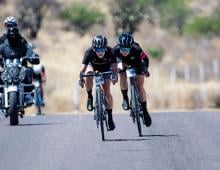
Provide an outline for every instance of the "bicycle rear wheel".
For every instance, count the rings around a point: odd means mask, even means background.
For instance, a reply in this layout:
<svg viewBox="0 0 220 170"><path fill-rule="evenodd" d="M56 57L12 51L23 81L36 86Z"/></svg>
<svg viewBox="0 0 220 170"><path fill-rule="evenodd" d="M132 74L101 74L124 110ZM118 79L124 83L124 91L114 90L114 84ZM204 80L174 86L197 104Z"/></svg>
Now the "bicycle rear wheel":
<svg viewBox="0 0 220 170"><path fill-rule="evenodd" d="M99 116L100 126L102 141L106 140L105 139L104 127L103 112L103 106L102 108L103 102L103 97L101 91L102 90L98 88L96 94L97 94L96 97L97 97L96 99L98 104L97 107L98 110L97 111Z"/></svg>
<svg viewBox="0 0 220 170"><path fill-rule="evenodd" d="M132 104L131 106L135 116L138 130L138 133L140 137L142 136L142 132L140 118L140 114L139 103L137 95L137 92L134 85L132 85L131 88L131 100Z"/></svg>

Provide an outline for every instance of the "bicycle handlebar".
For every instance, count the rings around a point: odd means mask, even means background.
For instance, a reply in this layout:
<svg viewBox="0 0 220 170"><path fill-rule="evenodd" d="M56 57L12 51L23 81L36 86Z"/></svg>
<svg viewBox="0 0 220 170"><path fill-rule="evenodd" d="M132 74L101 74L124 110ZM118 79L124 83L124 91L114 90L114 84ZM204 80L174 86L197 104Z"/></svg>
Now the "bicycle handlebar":
<svg viewBox="0 0 220 170"><path fill-rule="evenodd" d="M108 71L106 72L97 72L85 74L82 75L82 77L87 77L94 76L94 77L102 75L110 75L114 73L112 71Z"/></svg>

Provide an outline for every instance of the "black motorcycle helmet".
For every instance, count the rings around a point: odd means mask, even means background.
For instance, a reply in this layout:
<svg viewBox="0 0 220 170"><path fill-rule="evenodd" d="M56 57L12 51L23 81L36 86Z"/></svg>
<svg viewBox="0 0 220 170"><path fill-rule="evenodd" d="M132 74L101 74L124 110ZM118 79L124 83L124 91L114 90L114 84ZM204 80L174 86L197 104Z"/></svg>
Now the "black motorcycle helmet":
<svg viewBox="0 0 220 170"><path fill-rule="evenodd" d="M101 35L98 35L94 37L92 41L92 47L95 48L105 48L107 45L107 38L106 37Z"/></svg>
<svg viewBox="0 0 220 170"><path fill-rule="evenodd" d="M128 33L122 33L119 37L118 41L118 45L121 47L127 48L131 48L132 44L133 46L134 40L134 39L132 35Z"/></svg>

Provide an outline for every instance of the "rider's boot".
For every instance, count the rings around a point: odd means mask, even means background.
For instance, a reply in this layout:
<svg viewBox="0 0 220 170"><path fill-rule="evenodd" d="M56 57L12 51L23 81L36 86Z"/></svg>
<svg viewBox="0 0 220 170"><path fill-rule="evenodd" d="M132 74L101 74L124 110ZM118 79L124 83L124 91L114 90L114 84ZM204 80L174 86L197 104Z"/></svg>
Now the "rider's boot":
<svg viewBox="0 0 220 170"><path fill-rule="evenodd" d="M123 100L122 107L124 110L129 110L129 99L127 94L128 90L121 90L123 96Z"/></svg>
<svg viewBox="0 0 220 170"><path fill-rule="evenodd" d="M112 109L108 109L106 110L108 114L108 122L109 130L111 131L115 129L115 125L112 117Z"/></svg>
<svg viewBox="0 0 220 170"><path fill-rule="evenodd" d="M152 123L152 121L147 109L146 104L146 102L141 102L141 105L143 110L143 114L144 124L148 127L150 127Z"/></svg>

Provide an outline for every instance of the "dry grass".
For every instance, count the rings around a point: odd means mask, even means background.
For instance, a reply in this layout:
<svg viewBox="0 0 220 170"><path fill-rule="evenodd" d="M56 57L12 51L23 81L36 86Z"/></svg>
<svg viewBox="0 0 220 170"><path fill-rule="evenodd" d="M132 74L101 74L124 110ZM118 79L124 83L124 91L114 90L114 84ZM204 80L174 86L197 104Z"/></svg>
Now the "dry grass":
<svg viewBox="0 0 220 170"><path fill-rule="evenodd" d="M86 110L86 99L87 95L84 89L79 88L77 85L79 71L84 51L89 47L93 36L98 32L107 36L111 45L115 44L115 39L113 35L113 25L110 15L107 16L108 20L105 27L95 26L90 33L82 37L73 32L67 32L63 30L63 22L48 15L43 23L41 31L39 32L38 39L34 42L38 46L37 50L42 58L42 62L45 66L47 75L46 94L46 101L47 107L43 110L47 113L64 112L72 112L76 109L82 112L88 113ZM141 43L143 47L154 46L160 46L166 49L166 53L162 63L155 62L151 62L150 71L152 75L149 79L146 80L145 87L147 90L147 96L150 110L165 109L190 109L216 107L220 107L220 101L219 82L207 82L199 84L195 83L189 83L179 82L175 84L170 84L170 80L167 73L167 69L163 66L170 63L175 63L180 69L186 63L195 62L195 56L199 59L198 49L193 48L199 44L199 39L192 42L188 39L173 36L162 30L158 27L154 27L150 26L145 22L140 29L135 35L136 40ZM119 86L118 84L112 87L112 92L114 100L114 112L122 112L121 105L122 98ZM220 40L216 38L209 43L215 46L209 49L210 55L206 52L206 56L213 56L219 53ZM154 68L157 68L161 73L159 79L155 81ZM108 13L108 9L103 5L106 1L99 1L103 11ZM34 114L35 108L32 108L27 111ZM72 0L68 0L68 5L74 1ZM61 2L66 3L64 0L58 0ZM210 54L214 50L215 54Z"/></svg>

